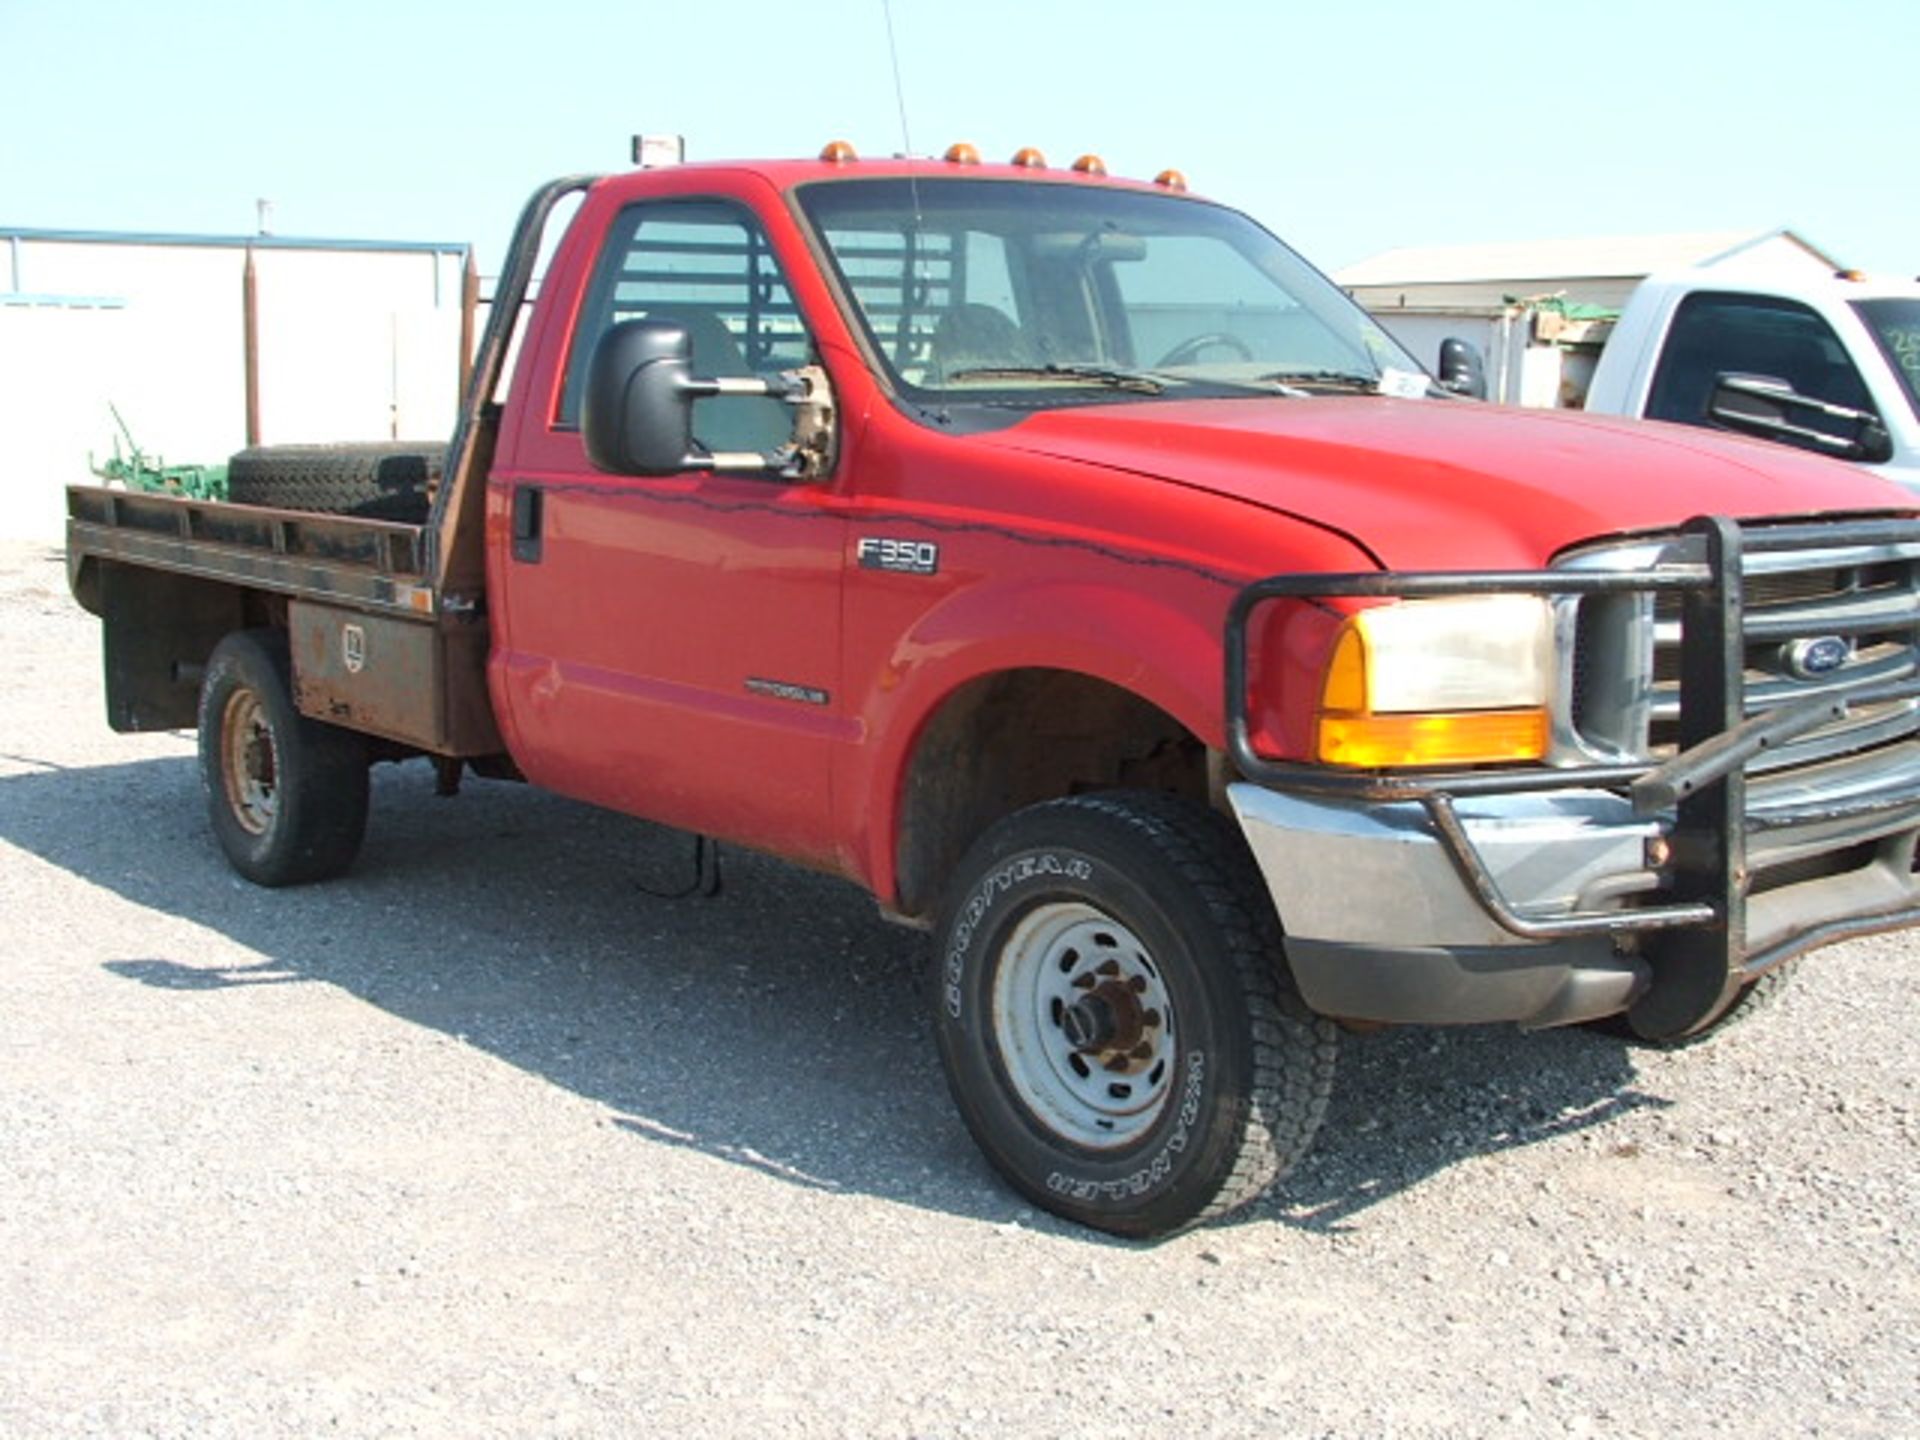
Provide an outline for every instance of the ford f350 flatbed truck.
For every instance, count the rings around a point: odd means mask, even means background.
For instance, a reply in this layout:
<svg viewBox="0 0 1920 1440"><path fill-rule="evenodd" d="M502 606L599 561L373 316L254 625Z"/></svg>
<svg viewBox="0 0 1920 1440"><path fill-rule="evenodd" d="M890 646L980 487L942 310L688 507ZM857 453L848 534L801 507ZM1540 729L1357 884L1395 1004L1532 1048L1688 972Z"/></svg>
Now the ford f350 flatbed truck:
<svg viewBox="0 0 1920 1440"><path fill-rule="evenodd" d="M1915 922L1920 803L1920 526L1909 494L1841 463L1740 439L1568 413L1513 411L1455 399L1330 284L1245 215L1186 194L1176 175L1128 183L1090 161L860 160L836 146L816 161L695 165L547 185L522 216L451 444L243 451L229 504L76 487L69 492L71 586L103 622L109 723L123 731L196 726L213 831L239 873L267 886L319 880L349 868L366 825L369 763L413 757L533 784L854 879L893 917L936 929L932 1028L959 1110L985 1152L1016 1189L1063 1215L1128 1236L1169 1234L1250 1200L1304 1153L1323 1115L1343 1024L1611 1022L1655 1043L1706 1035L1817 944ZM534 302L528 284L554 207L578 199Z"/></svg>

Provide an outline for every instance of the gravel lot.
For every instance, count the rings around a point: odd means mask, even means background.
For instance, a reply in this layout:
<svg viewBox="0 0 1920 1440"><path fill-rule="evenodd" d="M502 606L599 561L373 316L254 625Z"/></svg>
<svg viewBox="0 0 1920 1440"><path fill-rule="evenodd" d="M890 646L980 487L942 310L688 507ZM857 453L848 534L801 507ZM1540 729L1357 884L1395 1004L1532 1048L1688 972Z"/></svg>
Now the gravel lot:
<svg viewBox="0 0 1920 1440"><path fill-rule="evenodd" d="M347 880L298 892L262 893L230 875L206 832L190 736L114 737L102 719L96 624L70 602L57 554L16 543L0 553L0 900L0 1434L12 1436L611 1435L960 1436L1920 1435L1920 1103L1913 939L1885 937L1816 953L1780 1004L1704 1049L1649 1054L1591 1034L1408 1030L1351 1039L1320 1148L1279 1194L1231 1222L1154 1247L1112 1242L1032 1211L995 1181L952 1113L920 1010L924 939L886 926L855 890L729 850L718 900L659 901L691 868L687 838L485 781L441 801L421 765L381 770L368 849Z"/></svg>

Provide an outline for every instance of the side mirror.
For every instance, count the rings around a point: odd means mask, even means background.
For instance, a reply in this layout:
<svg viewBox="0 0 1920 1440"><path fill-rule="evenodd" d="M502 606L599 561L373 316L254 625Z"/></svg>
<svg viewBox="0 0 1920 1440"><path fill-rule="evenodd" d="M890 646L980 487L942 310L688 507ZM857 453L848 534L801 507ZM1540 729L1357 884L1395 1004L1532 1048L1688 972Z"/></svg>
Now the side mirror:
<svg viewBox="0 0 1920 1440"><path fill-rule="evenodd" d="M618 323L601 336L591 355L581 407L581 426L588 459L598 468L611 473L658 476L711 467L711 457L695 455L692 434L692 403L702 391L691 376L691 344L686 328L671 322L645 319Z"/></svg>
<svg viewBox="0 0 1920 1440"><path fill-rule="evenodd" d="M1448 391L1475 399L1486 400L1487 390L1483 357L1477 346L1468 341L1457 338L1449 338L1442 341L1439 351L1438 378L1440 386Z"/></svg>
<svg viewBox="0 0 1920 1440"><path fill-rule="evenodd" d="M1799 394L1787 381L1771 376L1728 372L1717 376L1707 407L1710 419L1742 433L1798 445L1840 458L1880 464L1892 458L1892 439L1878 415ZM1802 421L1821 418L1839 424L1833 429L1817 428Z"/></svg>

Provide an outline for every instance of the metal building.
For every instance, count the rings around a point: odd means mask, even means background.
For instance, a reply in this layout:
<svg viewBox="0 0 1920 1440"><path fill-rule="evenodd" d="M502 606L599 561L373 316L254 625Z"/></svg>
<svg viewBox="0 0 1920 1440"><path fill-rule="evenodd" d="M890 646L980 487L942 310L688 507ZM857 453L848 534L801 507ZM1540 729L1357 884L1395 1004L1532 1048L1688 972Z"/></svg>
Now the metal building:
<svg viewBox="0 0 1920 1440"><path fill-rule="evenodd" d="M462 244L124 233L0 227L0 538L60 539L65 485L94 478L89 466L112 456L121 418L142 450L169 463L214 463L246 444L444 436L451 429L474 293L470 246Z"/></svg>

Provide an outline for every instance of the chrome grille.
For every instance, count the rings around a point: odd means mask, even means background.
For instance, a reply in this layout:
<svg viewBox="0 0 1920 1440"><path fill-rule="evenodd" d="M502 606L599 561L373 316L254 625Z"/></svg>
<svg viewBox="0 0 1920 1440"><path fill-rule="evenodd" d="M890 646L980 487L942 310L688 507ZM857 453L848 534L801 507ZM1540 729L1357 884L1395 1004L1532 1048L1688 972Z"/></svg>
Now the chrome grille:
<svg viewBox="0 0 1920 1440"><path fill-rule="evenodd" d="M1812 696L1845 696L1910 679L1920 667L1920 544L1880 544L1816 550L1752 550L1745 556L1743 642L1746 711L1750 716ZM1575 601L1576 660L1568 688L1571 743L1587 756L1634 752L1659 761L1675 753L1680 705L1681 598L1671 593L1640 601L1631 615L1618 599ZM1854 706L1847 716L1756 759L1747 768L1755 775L1790 769L1902 740L1920 731L1920 700L1902 699ZM1585 552L1570 562L1581 569L1627 569L1698 558L1690 542L1675 541ZM1639 626L1638 649L1624 665L1617 656L1599 659L1606 646L1621 647L1618 631ZM1807 664L1808 655L1845 658L1829 671Z"/></svg>

